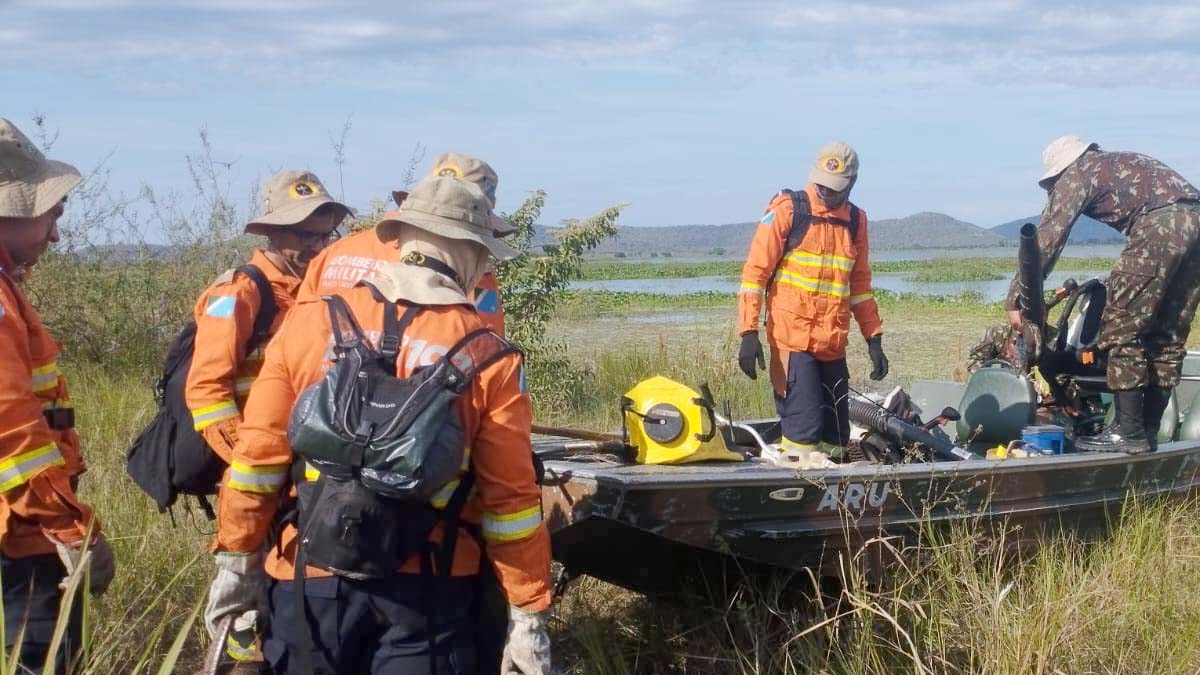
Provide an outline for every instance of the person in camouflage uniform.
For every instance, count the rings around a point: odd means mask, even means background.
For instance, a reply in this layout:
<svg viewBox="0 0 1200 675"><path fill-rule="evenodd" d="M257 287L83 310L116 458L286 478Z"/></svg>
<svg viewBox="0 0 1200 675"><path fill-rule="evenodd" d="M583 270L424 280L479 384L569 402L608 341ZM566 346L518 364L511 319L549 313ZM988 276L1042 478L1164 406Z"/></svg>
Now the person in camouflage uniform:
<svg viewBox="0 0 1200 675"><path fill-rule="evenodd" d="M1074 222L1082 212L1124 233L1129 238L1109 277L1106 303L1098 347L1107 353L1107 384L1114 393L1115 421L1095 437L1078 439L1079 449L1136 453L1148 451L1173 388L1179 383L1188 335L1200 296L1200 191L1163 163L1144 155L1127 152L1107 152L1074 136L1056 139L1043 154L1047 170L1039 183L1049 194L1038 232L1044 274L1049 274L1062 251ZM1011 324L1019 326L1018 284L1015 278L1006 301Z"/></svg>
<svg viewBox="0 0 1200 675"><path fill-rule="evenodd" d="M1006 323L1001 323L987 328L978 342L970 348L966 369L967 373L972 373L985 363L998 360L1003 361L1019 369L1024 368L1024 361L1019 344L1019 332Z"/></svg>

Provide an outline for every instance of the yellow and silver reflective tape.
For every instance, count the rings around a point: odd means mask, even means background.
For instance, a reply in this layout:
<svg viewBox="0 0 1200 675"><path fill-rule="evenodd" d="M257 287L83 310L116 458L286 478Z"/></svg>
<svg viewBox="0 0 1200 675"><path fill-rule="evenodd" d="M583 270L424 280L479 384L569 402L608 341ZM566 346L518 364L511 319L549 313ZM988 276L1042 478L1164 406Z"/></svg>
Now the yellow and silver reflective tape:
<svg viewBox="0 0 1200 675"><path fill-rule="evenodd" d="M841 298L849 296L848 288L845 284L833 281L795 275L781 269L777 279L779 283L803 289L812 292Z"/></svg>
<svg viewBox="0 0 1200 675"><path fill-rule="evenodd" d="M862 294L854 295L850 297L850 304L851 306L859 304L868 300L874 299L873 292L869 292Z"/></svg>
<svg viewBox="0 0 1200 675"><path fill-rule="evenodd" d="M752 293L756 293L760 294L763 293L763 288L758 284L752 282L742 281L739 293L745 292Z"/></svg>
<svg viewBox="0 0 1200 675"><path fill-rule="evenodd" d="M217 422L231 418L236 417L240 414L235 401L221 401L221 402L192 411L193 416L194 430L199 431Z"/></svg>
<svg viewBox="0 0 1200 675"><path fill-rule="evenodd" d="M791 253L787 256L786 261L800 266L830 268L842 271L851 271L854 265L854 260L846 257L833 255L822 255L796 250Z"/></svg>
<svg viewBox="0 0 1200 675"><path fill-rule="evenodd" d="M471 448L468 446L464 448L464 452L463 459L460 465L460 471L464 472L468 471L470 466Z"/></svg>
<svg viewBox="0 0 1200 675"><path fill-rule="evenodd" d="M818 444L812 443L801 443L793 441L784 437L781 443L781 449L785 451L810 451L818 449Z"/></svg>
<svg viewBox="0 0 1200 675"><path fill-rule="evenodd" d="M59 375L58 367L56 361L44 366L32 370L31 374L33 391L38 393L50 390L56 388Z"/></svg>
<svg viewBox="0 0 1200 675"><path fill-rule="evenodd" d="M253 466L234 460L231 465L229 487L244 492L267 493L274 493L286 482L289 469L289 465L269 465Z"/></svg>
<svg viewBox="0 0 1200 675"><path fill-rule="evenodd" d="M30 451L15 456L0 462L0 494L9 491L27 482L42 469L51 466L60 466L65 465L65 461L55 443L50 443Z"/></svg>
<svg viewBox="0 0 1200 675"><path fill-rule="evenodd" d="M532 535L540 525L542 520L541 506L537 505L524 510L509 514L484 513L481 524L483 535L489 539L503 542L520 540Z"/></svg>
<svg viewBox="0 0 1200 675"><path fill-rule="evenodd" d="M306 481L316 481L320 475L320 470L307 461L305 463L304 476Z"/></svg>
<svg viewBox="0 0 1200 675"><path fill-rule="evenodd" d="M232 635L228 635L226 642L226 651L228 655L236 661L253 661L256 657L256 650L253 644L246 646L241 645Z"/></svg>
<svg viewBox="0 0 1200 675"><path fill-rule="evenodd" d="M436 509L444 509L460 484L460 480L454 479L445 484L430 500L431 505Z"/></svg>

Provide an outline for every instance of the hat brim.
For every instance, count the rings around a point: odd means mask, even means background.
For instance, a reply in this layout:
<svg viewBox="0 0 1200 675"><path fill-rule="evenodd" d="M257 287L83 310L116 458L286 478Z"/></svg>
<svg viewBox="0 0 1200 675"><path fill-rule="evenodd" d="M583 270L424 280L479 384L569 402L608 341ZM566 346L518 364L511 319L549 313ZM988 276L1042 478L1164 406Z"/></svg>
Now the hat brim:
<svg viewBox="0 0 1200 675"><path fill-rule="evenodd" d="M357 215L353 209L330 198L324 197L301 200L280 209L259 216L247 223L244 231L248 234L259 234L279 228L284 228L296 225L307 219L317 210L326 205L331 205L342 212L342 217L338 220L338 224L347 217L353 217Z"/></svg>
<svg viewBox="0 0 1200 675"><path fill-rule="evenodd" d="M505 221L492 215L493 221L484 233L465 229L461 221L434 214L415 211L406 212L402 211L379 222L376 228L377 235L382 242L393 241L399 237L399 228L401 224L407 224L437 235L451 239L473 241L486 247L492 256L502 261L511 259L519 255L519 251L499 240L495 234L497 225Z"/></svg>
<svg viewBox="0 0 1200 675"><path fill-rule="evenodd" d="M834 174L815 167L810 171L809 181L818 185L823 186L838 192L845 190L852 182L854 176L843 174Z"/></svg>
<svg viewBox="0 0 1200 675"><path fill-rule="evenodd" d="M0 217L17 218L35 218L48 212L82 181L81 175L75 167L66 163L47 159L47 167L35 181L20 181L0 186Z"/></svg>
<svg viewBox="0 0 1200 675"><path fill-rule="evenodd" d="M1038 180L1038 184L1043 188L1047 188L1051 182L1059 176L1077 160L1084 154L1090 150L1099 148L1098 144L1094 143L1088 143L1081 146L1071 153L1064 155L1041 176Z"/></svg>

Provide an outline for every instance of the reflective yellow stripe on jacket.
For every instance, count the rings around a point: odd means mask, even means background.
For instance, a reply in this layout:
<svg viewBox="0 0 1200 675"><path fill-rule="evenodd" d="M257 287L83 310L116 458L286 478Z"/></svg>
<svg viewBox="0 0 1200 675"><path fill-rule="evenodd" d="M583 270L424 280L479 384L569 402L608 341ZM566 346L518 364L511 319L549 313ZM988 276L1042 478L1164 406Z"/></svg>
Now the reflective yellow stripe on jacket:
<svg viewBox="0 0 1200 675"><path fill-rule="evenodd" d="M240 414L235 401L221 401L221 402L192 411L193 416L194 430L199 431L217 422L239 416Z"/></svg>
<svg viewBox="0 0 1200 675"><path fill-rule="evenodd" d="M32 389L35 393L39 393L51 390L56 388L59 375L58 367L56 361L35 369L31 371L32 385Z"/></svg>
<svg viewBox="0 0 1200 675"><path fill-rule="evenodd" d="M0 462L0 493L5 493L27 482L42 469L51 466L60 466L65 465L65 461L55 443L50 443L33 450L23 453Z"/></svg>
<svg viewBox="0 0 1200 675"><path fill-rule="evenodd" d="M263 493L273 493L279 490L287 480L289 469L289 465L267 465L255 466L244 464L236 460L231 464L229 484L230 488L244 492Z"/></svg>
<svg viewBox="0 0 1200 675"><path fill-rule="evenodd" d="M781 269L776 280L778 283L802 289L814 293L829 295L840 298L849 297L849 289L847 284L835 281L797 275Z"/></svg>
<svg viewBox="0 0 1200 675"><path fill-rule="evenodd" d="M510 514L498 514L485 512L481 523L483 535L489 539L502 542L515 541L528 537L536 531L542 520L541 504Z"/></svg>

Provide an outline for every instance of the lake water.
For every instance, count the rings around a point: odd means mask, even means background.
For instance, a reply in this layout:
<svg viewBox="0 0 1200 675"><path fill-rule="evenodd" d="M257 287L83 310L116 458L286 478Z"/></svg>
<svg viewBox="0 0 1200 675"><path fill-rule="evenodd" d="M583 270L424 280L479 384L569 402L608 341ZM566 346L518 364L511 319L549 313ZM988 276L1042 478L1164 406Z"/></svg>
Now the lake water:
<svg viewBox="0 0 1200 675"><path fill-rule="evenodd" d="M716 292L734 294L739 290L739 282L723 276L711 276L680 279L650 279L582 281L572 283L571 288L575 290L590 290L620 292L644 292L668 295L681 295L699 292ZM1007 294L1010 280L947 282L911 282L905 273L883 273L873 275L873 288L902 293L913 293L929 296L957 295L966 292L978 292L987 302L1001 301ZM1046 289L1057 288L1068 278L1074 278L1079 281L1107 274L1107 271L1073 271L1069 272L1053 272L1045 284Z"/></svg>
<svg viewBox="0 0 1200 675"><path fill-rule="evenodd" d="M592 290L618 292L643 292L667 295L681 295L698 292L736 293L740 285L737 280L721 276L675 279L648 279L581 281L573 282L569 287L574 290ZM873 287L899 293L912 293L929 296L957 295L966 292L976 292L989 302L1002 300L1007 293L1010 280L917 283L908 279L909 273L878 273L873 276ZM987 247L962 249L899 249L872 251L871 260L876 262L956 258L993 258L1016 257L1017 247ZM1121 245L1067 246L1062 257L1083 257L1116 258L1123 249ZM1108 270L1053 272L1045 283L1046 289L1056 288L1070 277L1079 281L1108 274ZM678 259L659 259L654 262L692 262L711 261L717 258Z"/></svg>
<svg viewBox="0 0 1200 675"><path fill-rule="evenodd" d="M1016 258L1017 252L1016 246L995 246L952 249L947 248L897 249L871 250L872 261L892 261L925 260L948 258ZM1124 247L1120 245L1068 245L1063 253L1063 257L1099 257L1116 258ZM668 258L647 258L630 256L623 260L627 262L702 262L744 260L744 257L726 255L724 256L683 256ZM602 256L603 260L615 260L610 256Z"/></svg>

